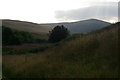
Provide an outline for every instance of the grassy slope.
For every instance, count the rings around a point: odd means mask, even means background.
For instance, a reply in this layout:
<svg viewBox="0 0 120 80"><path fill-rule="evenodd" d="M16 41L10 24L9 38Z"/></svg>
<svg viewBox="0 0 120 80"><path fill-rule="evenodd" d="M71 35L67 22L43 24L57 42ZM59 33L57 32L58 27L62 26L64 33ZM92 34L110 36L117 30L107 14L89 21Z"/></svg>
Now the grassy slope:
<svg viewBox="0 0 120 80"><path fill-rule="evenodd" d="M24 21L13 20L9 20L5 19L6 20L2 20L3 25L2 23L2 25L10 28L23 31L30 32L38 34L42 34L40 33L44 34L48 33L49 30L51 30L51 28L47 26L37 24L37 23L28 22Z"/></svg>
<svg viewBox="0 0 120 80"><path fill-rule="evenodd" d="M32 33L35 38L44 40L48 40L48 33L37 33L39 34L35 33Z"/></svg>
<svg viewBox="0 0 120 80"><path fill-rule="evenodd" d="M105 30L104 30L98 33L94 33L87 35L84 36L75 40L72 40L63 44L53 48L41 53L42 54L31 54L13 55L7 55L3 56L3 75L6 77L21 77L26 78L24 77L34 78L38 77L38 78L42 77L53 78L76 78L96 78L105 77L109 78L110 77L115 78L113 77L118 77L118 56L117 37L118 39L117 33L117 29L115 28L111 28L113 29Z"/></svg>

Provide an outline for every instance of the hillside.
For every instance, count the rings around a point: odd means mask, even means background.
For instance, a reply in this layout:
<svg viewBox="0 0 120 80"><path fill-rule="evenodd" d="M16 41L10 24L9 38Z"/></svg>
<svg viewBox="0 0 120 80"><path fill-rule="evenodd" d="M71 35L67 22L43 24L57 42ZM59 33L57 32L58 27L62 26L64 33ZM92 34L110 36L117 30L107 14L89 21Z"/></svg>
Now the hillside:
<svg viewBox="0 0 120 80"><path fill-rule="evenodd" d="M2 21L2 25L10 28L19 30L23 31L30 32L38 34L41 33L39 34L44 33L48 33L48 32L50 29L50 27L45 26L34 23L30 22L23 21L13 20L3 19Z"/></svg>
<svg viewBox="0 0 120 80"><path fill-rule="evenodd" d="M55 47L50 48L50 49L43 52L39 54L33 54L27 53L29 54L15 55L4 55L3 58L3 73L4 77L11 78L116 78L119 76L118 71L119 68L118 63L118 31L117 33L118 28L120 25L120 23L118 23L110 26L107 26L112 28L107 28L102 30L94 33L90 33L86 35L82 36L64 43L59 43L59 45Z"/></svg>
<svg viewBox="0 0 120 80"><path fill-rule="evenodd" d="M53 27L59 25L63 25L67 27L72 33L82 33L91 32L91 31L100 29L109 25L110 25L110 23L103 21L95 19L90 19L81 21L74 22L70 22L58 23L44 24L42 25L49 26Z"/></svg>

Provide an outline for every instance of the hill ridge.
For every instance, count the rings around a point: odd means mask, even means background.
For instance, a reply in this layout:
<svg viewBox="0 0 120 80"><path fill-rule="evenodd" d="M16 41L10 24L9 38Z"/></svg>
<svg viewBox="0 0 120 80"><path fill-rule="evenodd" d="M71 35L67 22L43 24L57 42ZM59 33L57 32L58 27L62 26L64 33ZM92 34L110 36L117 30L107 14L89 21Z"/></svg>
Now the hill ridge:
<svg viewBox="0 0 120 80"><path fill-rule="evenodd" d="M2 20L3 26L9 27L11 28L20 30L30 32L39 33L43 32L41 33L47 33L54 27L58 25L63 25L69 29L71 33L85 33L90 32L94 30L100 29L111 24L112 23L110 23L96 19L91 19L79 21L73 22L66 22L58 23L54 23L40 24L26 21L16 20L4 19Z"/></svg>

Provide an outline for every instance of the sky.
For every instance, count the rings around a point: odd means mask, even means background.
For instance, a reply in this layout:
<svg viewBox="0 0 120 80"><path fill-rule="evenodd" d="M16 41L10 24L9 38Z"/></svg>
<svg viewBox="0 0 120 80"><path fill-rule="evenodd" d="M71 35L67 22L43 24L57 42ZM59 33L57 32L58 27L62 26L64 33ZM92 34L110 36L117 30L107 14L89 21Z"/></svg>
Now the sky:
<svg viewBox="0 0 120 80"><path fill-rule="evenodd" d="M103 20L109 22L117 22L118 20L118 4L119 0L0 0L1 4L0 5L1 14L0 12L0 19L9 19L16 20L27 21L37 23L50 23L65 22L69 22L82 20L91 19L91 18Z"/></svg>

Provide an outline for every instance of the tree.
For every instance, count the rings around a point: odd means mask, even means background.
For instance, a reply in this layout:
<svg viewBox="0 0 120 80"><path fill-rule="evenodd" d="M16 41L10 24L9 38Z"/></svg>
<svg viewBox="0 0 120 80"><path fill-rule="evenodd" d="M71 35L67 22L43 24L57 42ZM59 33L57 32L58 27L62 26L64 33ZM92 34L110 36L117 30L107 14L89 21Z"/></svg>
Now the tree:
<svg viewBox="0 0 120 80"><path fill-rule="evenodd" d="M62 25L61 26L57 26L55 27L50 31L49 32L49 42L56 43L54 42L58 42L64 39L69 36L69 30Z"/></svg>

